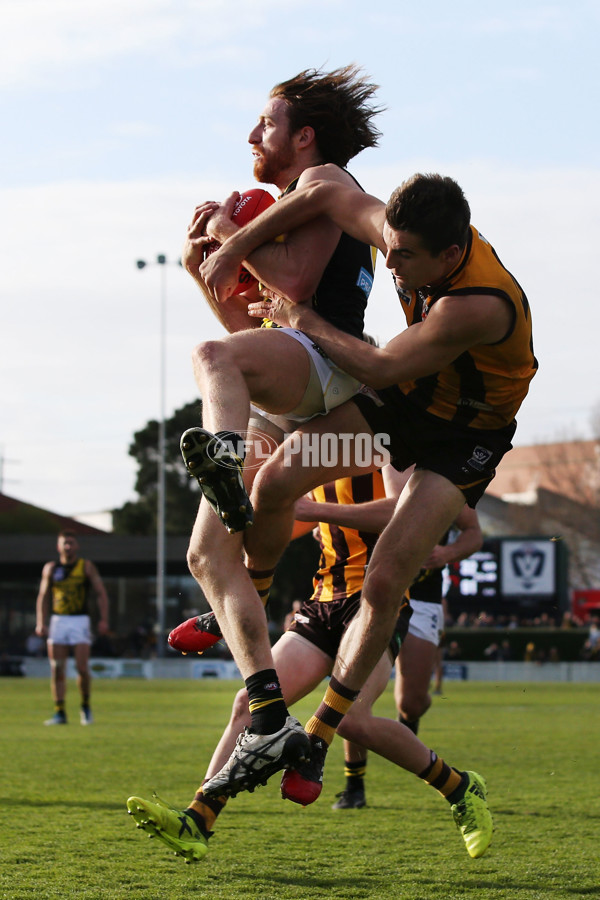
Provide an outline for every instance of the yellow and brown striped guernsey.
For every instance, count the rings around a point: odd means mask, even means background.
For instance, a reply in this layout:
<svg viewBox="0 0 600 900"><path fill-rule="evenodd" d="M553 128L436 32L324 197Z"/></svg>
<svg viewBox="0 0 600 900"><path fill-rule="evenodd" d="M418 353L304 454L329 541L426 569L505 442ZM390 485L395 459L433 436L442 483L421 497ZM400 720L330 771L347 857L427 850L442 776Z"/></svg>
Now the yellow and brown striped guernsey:
<svg viewBox="0 0 600 900"><path fill-rule="evenodd" d="M438 373L398 385L399 389L414 403L441 418L464 426L482 429L499 429L512 423L538 365L533 350L531 316L528 301L520 286L499 260L493 248L475 228L471 225L468 242L460 262L442 285L437 286L434 293L426 296L424 291L397 291L409 325L424 320L435 302L445 296L493 295L504 297L515 311L512 328L502 341L494 344L474 346Z"/></svg>
<svg viewBox="0 0 600 900"><path fill-rule="evenodd" d="M378 535L332 524L321 523L321 556L318 570L313 580L314 589L313 598L322 602L346 598L362 590L365 568L371 556ZM342 504L361 503L384 498L385 492L381 473L378 471L362 475L340 479L333 483L318 488L313 492L316 502L330 502Z"/></svg>

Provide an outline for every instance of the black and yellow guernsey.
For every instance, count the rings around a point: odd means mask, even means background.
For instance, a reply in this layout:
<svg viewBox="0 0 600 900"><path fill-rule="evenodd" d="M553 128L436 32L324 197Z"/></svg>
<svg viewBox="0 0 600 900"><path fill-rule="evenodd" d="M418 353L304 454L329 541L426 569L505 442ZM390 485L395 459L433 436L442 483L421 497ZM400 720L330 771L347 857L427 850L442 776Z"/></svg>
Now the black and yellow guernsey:
<svg viewBox="0 0 600 900"><path fill-rule="evenodd" d="M55 563L52 573L52 613L56 615L89 615L89 597L90 583L85 570L85 560L80 558L72 564Z"/></svg>
<svg viewBox="0 0 600 900"><path fill-rule="evenodd" d="M359 338L363 336L365 308L373 285L377 249L342 232L335 250L325 269L312 298L312 308L325 319L340 330ZM294 179L281 195L280 199L296 189L298 179ZM263 322L263 327L277 327L268 319Z"/></svg>
<svg viewBox="0 0 600 900"><path fill-rule="evenodd" d="M460 262L444 281L429 295L426 290L408 291L396 288L409 326L424 320L437 300L446 296L492 295L504 297L513 308L513 325L501 341L487 345L480 344L460 355L454 362L435 374L396 386L410 401L439 418L472 428L493 430L502 428L512 423L538 366L533 350L531 314L527 298L516 280L500 261L493 248L474 227L470 226L468 240Z"/></svg>

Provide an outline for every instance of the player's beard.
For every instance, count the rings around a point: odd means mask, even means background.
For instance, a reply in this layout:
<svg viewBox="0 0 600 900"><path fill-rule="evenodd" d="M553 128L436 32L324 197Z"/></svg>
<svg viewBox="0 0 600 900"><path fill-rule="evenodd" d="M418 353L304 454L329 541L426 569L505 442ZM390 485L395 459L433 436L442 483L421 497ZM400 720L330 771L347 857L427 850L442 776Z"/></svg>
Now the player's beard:
<svg viewBox="0 0 600 900"><path fill-rule="evenodd" d="M254 177L259 183L266 184L279 184L280 174L291 167L294 161L294 153L291 145L287 145L276 150L271 150L264 154L254 160L253 171Z"/></svg>

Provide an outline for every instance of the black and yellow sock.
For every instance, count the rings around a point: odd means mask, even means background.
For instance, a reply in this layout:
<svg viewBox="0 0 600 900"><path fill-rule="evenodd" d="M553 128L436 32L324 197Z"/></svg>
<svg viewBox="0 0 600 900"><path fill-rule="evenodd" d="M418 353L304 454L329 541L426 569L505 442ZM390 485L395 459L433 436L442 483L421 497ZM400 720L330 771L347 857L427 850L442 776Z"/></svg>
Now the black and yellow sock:
<svg viewBox="0 0 600 900"><path fill-rule="evenodd" d="M397 717L399 722L409 728L416 736L419 728L419 719L413 720L412 721L407 719L401 714Z"/></svg>
<svg viewBox="0 0 600 900"><path fill-rule="evenodd" d="M437 790L444 797L452 803L459 799L458 795L463 788L466 782L466 777L463 777L463 773L448 765L431 750L430 765L417 776Z"/></svg>
<svg viewBox="0 0 600 900"><path fill-rule="evenodd" d="M194 800L190 803L189 807L184 810L196 823L204 835L208 838L212 833L213 827L218 816L225 806L228 798L225 794L217 797L205 797L201 787L196 793Z"/></svg>
<svg viewBox="0 0 600 900"><path fill-rule="evenodd" d="M364 778L366 774L367 760L367 756L359 762L351 762L345 759L344 768L344 772L346 779L346 790L353 791L364 789Z"/></svg>
<svg viewBox="0 0 600 900"><path fill-rule="evenodd" d="M269 595L274 576L275 569L263 570L255 570L248 568L247 571L260 598L264 606L266 607L269 599Z"/></svg>
<svg viewBox="0 0 600 900"><path fill-rule="evenodd" d="M307 734L313 734L323 739L328 746L332 743L337 727L356 699L360 691L355 691L345 687L332 675L324 697L314 716L310 719L305 728Z"/></svg>
<svg viewBox="0 0 600 900"><path fill-rule="evenodd" d="M54 704L55 712L64 714L65 712L65 700L57 700Z"/></svg>
<svg viewBox="0 0 600 900"><path fill-rule="evenodd" d="M275 669L267 669L250 676L245 682L252 721L250 728L252 732L259 734L272 734L283 727L288 714L277 675Z"/></svg>

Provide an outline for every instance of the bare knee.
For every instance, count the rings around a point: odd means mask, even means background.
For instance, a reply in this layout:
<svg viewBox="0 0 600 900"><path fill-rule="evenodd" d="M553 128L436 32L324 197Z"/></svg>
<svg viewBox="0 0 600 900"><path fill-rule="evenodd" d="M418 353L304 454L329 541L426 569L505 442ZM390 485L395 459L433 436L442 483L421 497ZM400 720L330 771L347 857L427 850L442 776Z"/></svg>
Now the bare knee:
<svg viewBox="0 0 600 900"><path fill-rule="evenodd" d="M54 659L50 659L50 665L51 673L55 680L64 680L65 678L66 661L62 659L58 660Z"/></svg>
<svg viewBox="0 0 600 900"><path fill-rule="evenodd" d="M363 746L368 746L368 719L372 717L347 715L341 722L337 730L337 734L344 739L356 744Z"/></svg>
<svg viewBox="0 0 600 900"><path fill-rule="evenodd" d="M230 354L226 344L219 340L208 340L202 342L195 347L192 352L192 362L195 371L203 371L218 366L229 359Z"/></svg>
<svg viewBox="0 0 600 900"><path fill-rule="evenodd" d="M282 506L293 504L298 498L290 468L283 465L283 458L278 453L277 457L272 457L263 464L255 476L252 492L252 501L256 512L267 512L280 510Z"/></svg>
<svg viewBox="0 0 600 900"><path fill-rule="evenodd" d="M189 545L186 557L188 566L190 573L201 587L211 564L211 554L206 551L207 548Z"/></svg>
<svg viewBox="0 0 600 900"><path fill-rule="evenodd" d="M398 705L398 710L407 721L412 722L422 717L429 708L431 704L431 697L427 690L423 691L404 693Z"/></svg>

